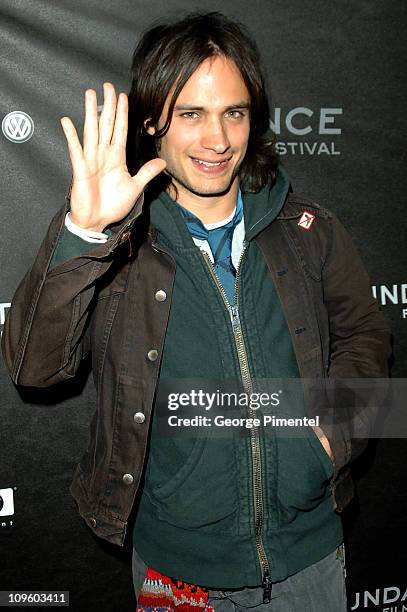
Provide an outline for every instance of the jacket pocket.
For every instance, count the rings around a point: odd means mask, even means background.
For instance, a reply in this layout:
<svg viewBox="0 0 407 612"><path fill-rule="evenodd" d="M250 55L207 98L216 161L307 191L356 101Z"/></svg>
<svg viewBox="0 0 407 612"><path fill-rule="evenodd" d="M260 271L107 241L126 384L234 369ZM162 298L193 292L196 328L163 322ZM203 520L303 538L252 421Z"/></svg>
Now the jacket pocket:
<svg viewBox="0 0 407 612"><path fill-rule="evenodd" d="M238 500L233 440L215 439L207 436L191 439L174 438L163 453L151 448L148 469L146 475L146 491L156 509L158 518L176 526L187 528L200 528L212 532L233 531L233 522L230 517L236 512ZM166 478L167 465L172 464L172 475Z"/></svg>
<svg viewBox="0 0 407 612"><path fill-rule="evenodd" d="M326 475L327 479L331 479L333 475L334 470L334 466L333 462L325 450L321 442L312 427L309 427L310 435L307 439L311 447L320 461L323 469Z"/></svg>
<svg viewBox="0 0 407 612"><path fill-rule="evenodd" d="M290 438L277 438L278 460L277 494L280 503L283 508L291 517L301 511L309 511L317 507L330 494L329 482L333 474L333 464L314 432L303 432L302 437Z"/></svg>

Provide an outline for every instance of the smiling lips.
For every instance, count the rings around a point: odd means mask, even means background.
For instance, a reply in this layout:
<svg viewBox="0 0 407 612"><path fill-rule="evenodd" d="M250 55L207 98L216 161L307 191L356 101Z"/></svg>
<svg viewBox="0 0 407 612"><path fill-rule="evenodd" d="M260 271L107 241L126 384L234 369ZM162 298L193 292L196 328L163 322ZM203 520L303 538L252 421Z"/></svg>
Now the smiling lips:
<svg viewBox="0 0 407 612"><path fill-rule="evenodd" d="M217 161L209 161L191 157L192 162L195 167L202 171L206 173L218 173L224 170L228 163L231 158L221 160Z"/></svg>

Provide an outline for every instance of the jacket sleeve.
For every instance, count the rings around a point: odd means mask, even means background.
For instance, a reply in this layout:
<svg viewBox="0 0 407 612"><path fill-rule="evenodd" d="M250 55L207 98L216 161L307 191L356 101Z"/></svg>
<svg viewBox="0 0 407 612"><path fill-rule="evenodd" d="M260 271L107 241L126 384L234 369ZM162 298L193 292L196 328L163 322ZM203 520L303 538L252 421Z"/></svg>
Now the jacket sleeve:
<svg viewBox="0 0 407 612"><path fill-rule="evenodd" d="M49 272L55 267L74 257L82 255L91 251L95 248L95 244L87 241L69 231L65 225L64 225L61 230L58 242L53 254L49 267Z"/></svg>
<svg viewBox="0 0 407 612"><path fill-rule="evenodd" d="M88 354L90 347L88 329L89 319L93 308L98 279L109 269L116 256L118 247L129 238L132 225L141 212L143 203L142 195L129 214L105 243L94 245L79 239L81 244L76 243L74 235L67 235L64 220L69 207L69 200L56 214L51 222L33 265L21 281L16 291L6 318L1 343L4 360L14 383L25 386L46 387L74 377L82 359Z"/></svg>
<svg viewBox="0 0 407 612"><path fill-rule="evenodd" d="M330 333L330 359L328 373L329 379L342 379L335 381L335 400L331 405L334 428L347 432L344 436L337 430L338 437L343 439L345 444L349 440L348 448L342 449L341 456L345 459L344 463L354 460L362 452L366 445L379 408L380 395L383 391L383 381L377 381L377 386L371 382L364 386L362 381L350 382L359 378L379 379L388 378L388 360L391 354L390 329L372 293L370 280L359 255L348 233L332 212L330 247L323 268L323 282L324 302L328 313Z"/></svg>
<svg viewBox="0 0 407 612"><path fill-rule="evenodd" d="M105 243L112 234L112 232L108 227L104 233L94 232L88 232L77 226L67 216L55 250L49 267L49 271L57 265L62 263L68 259L82 254L88 252L94 248L95 243L100 244ZM97 240L95 239L97 234Z"/></svg>

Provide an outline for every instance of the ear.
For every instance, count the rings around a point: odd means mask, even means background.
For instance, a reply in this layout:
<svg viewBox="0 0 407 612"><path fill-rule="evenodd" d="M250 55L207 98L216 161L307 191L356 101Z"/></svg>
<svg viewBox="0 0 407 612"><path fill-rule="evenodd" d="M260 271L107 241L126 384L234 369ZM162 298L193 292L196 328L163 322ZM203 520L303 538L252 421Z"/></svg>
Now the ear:
<svg viewBox="0 0 407 612"><path fill-rule="evenodd" d="M151 120L151 117L150 117L143 122L144 128L147 133L152 136L155 134L156 130L156 128L152 125L150 124Z"/></svg>

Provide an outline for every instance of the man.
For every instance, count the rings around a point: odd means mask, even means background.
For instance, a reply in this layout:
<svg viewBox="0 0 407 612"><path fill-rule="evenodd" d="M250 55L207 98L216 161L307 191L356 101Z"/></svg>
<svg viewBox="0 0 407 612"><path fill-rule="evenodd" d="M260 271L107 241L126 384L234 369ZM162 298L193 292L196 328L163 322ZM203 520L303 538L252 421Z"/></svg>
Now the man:
<svg viewBox="0 0 407 612"><path fill-rule="evenodd" d="M181 436L160 435L159 418L168 416L158 399L158 382L192 379L206 385L215 380L235 380L249 396L261 380L289 380L386 376L389 347L389 331L370 292L370 282L348 235L332 213L292 193L286 173L274 154L268 132L269 114L257 48L240 26L215 12L157 26L145 34L133 56L133 79L129 99L105 82L103 112L98 120L95 91L86 91L83 147L69 117L61 119L74 172L70 197L52 221L33 267L18 288L5 326L2 349L13 380L20 385L48 386L74 376L83 358L90 352L99 405L92 423L90 447L77 468L71 491L88 526L99 536L123 546L129 514L137 499L133 565L134 585L140 608L240 610L255 607L260 610L341 611L346 609L341 511L353 495L348 463L363 451L365 439L353 440L345 422L329 432L316 425L307 427L308 435L291 438L268 435L257 425L246 436L234 431L221 438L209 434ZM282 414L304 414L313 408L301 394L281 405ZM240 410L240 416L255 416L250 406ZM368 433L370 422L358 429Z"/></svg>

